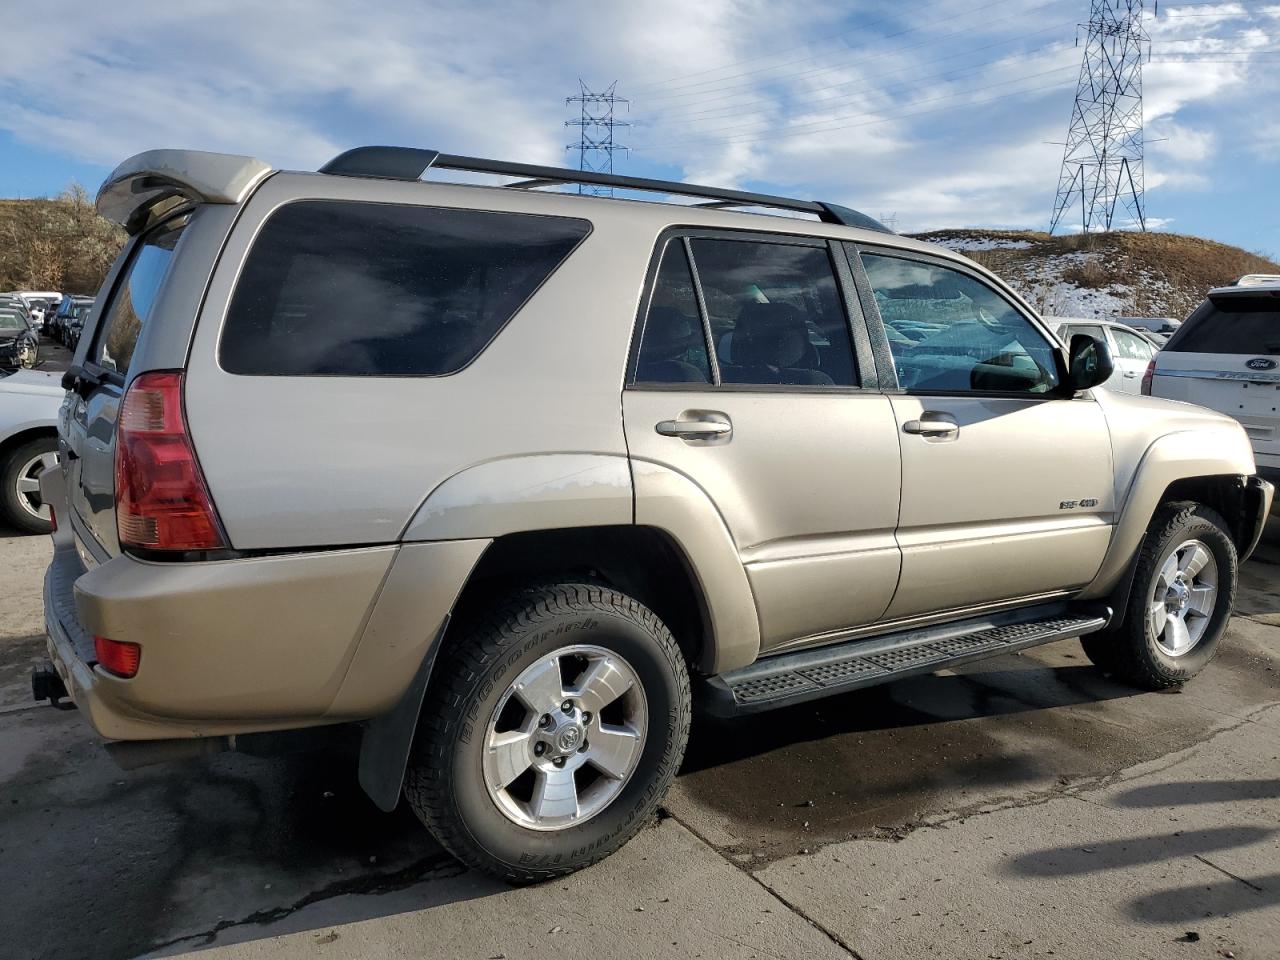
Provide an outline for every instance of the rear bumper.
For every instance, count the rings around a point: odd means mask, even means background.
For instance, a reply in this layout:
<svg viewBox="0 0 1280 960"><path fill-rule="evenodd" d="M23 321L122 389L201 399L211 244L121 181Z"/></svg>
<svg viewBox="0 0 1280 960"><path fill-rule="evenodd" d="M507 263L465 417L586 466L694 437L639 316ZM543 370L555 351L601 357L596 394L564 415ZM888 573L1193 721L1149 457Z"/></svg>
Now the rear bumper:
<svg viewBox="0 0 1280 960"><path fill-rule="evenodd" d="M445 541L198 563L150 563L123 554L87 571L72 544L58 544L44 583L49 655L69 694L102 737L124 740L202 737L303 727L369 717L389 709L404 692L487 541ZM95 634L142 645L138 675L123 680L96 665L92 638Z"/></svg>

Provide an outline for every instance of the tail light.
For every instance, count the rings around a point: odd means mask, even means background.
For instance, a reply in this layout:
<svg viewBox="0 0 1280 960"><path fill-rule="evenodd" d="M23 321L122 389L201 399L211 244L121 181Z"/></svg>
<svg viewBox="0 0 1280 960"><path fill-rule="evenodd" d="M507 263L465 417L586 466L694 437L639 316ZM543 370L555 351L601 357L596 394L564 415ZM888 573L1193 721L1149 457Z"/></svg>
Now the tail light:
<svg viewBox="0 0 1280 960"><path fill-rule="evenodd" d="M183 375L179 372L141 374L133 381L125 395L117 428L115 472L117 531L121 546L166 551L209 550L228 546L191 443L183 408Z"/></svg>
<svg viewBox="0 0 1280 960"><path fill-rule="evenodd" d="M1150 396L1152 392L1152 382L1155 370L1156 363L1154 359L1149 362L1141 381L1140 391L1142 395Z"/></svg>
<svg viewBox="0 0 1280 960"><path fill-rule="evenodd" d="M141 648L137 643L112 640L106 637L94 636L95 652L99 665L112 674L127 679L135 677L140 664Z"/></svg>

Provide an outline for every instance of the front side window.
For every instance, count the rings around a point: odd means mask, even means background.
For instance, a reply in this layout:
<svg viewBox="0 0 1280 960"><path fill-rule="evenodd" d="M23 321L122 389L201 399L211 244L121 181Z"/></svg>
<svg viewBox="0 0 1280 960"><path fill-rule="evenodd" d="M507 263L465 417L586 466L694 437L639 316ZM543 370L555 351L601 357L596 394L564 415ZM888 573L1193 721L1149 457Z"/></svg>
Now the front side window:
<svg viewBox="0 0 1280 960"><path fill-rule="evenodd" d="M283 206L268 219L252 245L231 301L220 344L220 362L230 374L275 376L438 376L454 373L471 362L590 231L589 222L580 219L405 205L334 201L300 201Z"/></svg>
<svg viewBox="0 0 1280 960"><path fill-rule="evenodd" d="M702 289L722 384L826 386L857 386L847 315L826 247L742 240L692 239L691 244L695 269Z"/></svg>
<svg viewBox="0 0 1280 960"><path fill-rule="evenodd" d="M863 253L861 257L880 312L901 387L912 392L1019 392L1044 394L1058 385L1054 347L1020 312L993 290L966 273L927 262Z"/></svg>
<svg viewBox="0 0 1280 960"><path fill-rule="evenodd" d="M131 262L117 283L108 311L102 319L91 359L106 370L124 376L127 372L142 329L149 317L157 295L170 266L176 245L188 221L187 216L158 227L145 237L133 254ZM87 316L90 304L72 301L66 305L65 315L73 319Z"/></svg>

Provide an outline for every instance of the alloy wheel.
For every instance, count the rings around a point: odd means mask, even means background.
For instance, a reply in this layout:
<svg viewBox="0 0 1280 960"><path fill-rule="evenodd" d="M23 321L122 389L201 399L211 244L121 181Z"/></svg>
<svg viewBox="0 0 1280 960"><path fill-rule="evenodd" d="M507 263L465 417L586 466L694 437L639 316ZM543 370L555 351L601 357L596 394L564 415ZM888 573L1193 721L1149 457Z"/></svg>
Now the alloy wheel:
<svg viewBox="0 0 1280 960"><path fill-rule="evenodd" d="M1166 558L1155 578L1148 600L1148 622L1161 651L1172 657L1182 657L1196 647L1205 634L1215 609L1218 592L1218 568L1212 552L1201 540L1188 540L1176 547Z"/></svg>
<svg viewBox="0 0 1280 960"><path fill-rule="evenodd" d="M32 516L48 522L50 518L50 509L41 499L39 485L39 477L45 470L54 468L58 462L58 454L52 450L37 455L21 465L16 478L17 501L21 508Z"/></svg>
<svg viewBox="0 0 1280 960"><path fill-rule="evenodd" d="M486 788L498 809L515 824L535 830L559 830L581 823L601 812L618 796L634 771L642 752L648 719L645 692L633 667L617 653L594 645L574 645L547 654L520 673L497 704L487 726L482 765Z"/></svg>

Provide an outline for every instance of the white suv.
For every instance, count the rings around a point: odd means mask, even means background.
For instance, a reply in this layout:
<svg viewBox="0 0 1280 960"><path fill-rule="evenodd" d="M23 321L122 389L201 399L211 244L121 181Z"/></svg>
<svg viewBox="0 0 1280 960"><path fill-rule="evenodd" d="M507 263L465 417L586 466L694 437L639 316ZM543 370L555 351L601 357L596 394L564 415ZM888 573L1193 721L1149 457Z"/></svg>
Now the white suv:
<svg viewBox="0 0 1280 960"><path fill-rule="evenodd" d="M1143 380L1143 394L1196 403L1227 414L1241 422L1252 442L1260 476L1280 474L1280 276L1255 275L1243 277L1234 285L1211 290L1207 300L1193 312L1152 361Z"/></svg>

